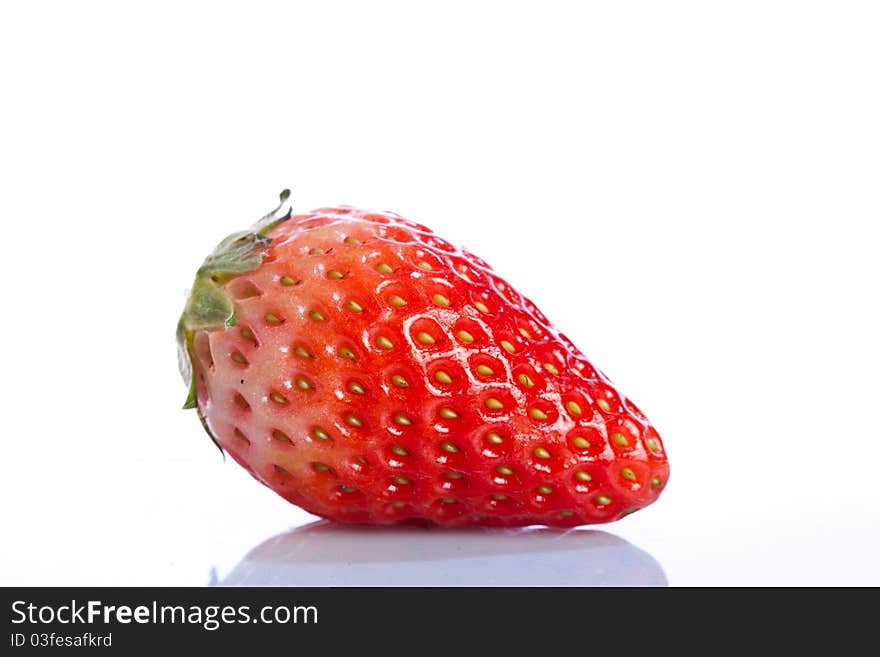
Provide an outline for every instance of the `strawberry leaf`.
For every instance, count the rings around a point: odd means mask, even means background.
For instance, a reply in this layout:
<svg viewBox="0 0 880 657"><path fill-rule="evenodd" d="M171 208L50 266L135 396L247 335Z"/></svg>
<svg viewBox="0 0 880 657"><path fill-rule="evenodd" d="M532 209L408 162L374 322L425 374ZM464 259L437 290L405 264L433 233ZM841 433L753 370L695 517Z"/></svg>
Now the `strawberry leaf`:
<svg viewBox="0 0 880 657"><path fill-rule="evenodd" d="M225 283L236 275L255 270L261 265L267 254L272 240L264 234L291 216L290 191L286 189L281 192L279 206L256 222L250 230L231 234L219 243L198 270L184 310L180 318L177 329L178 363L181 374L190 389L183 408L193 408L197 407L195 378L193 374L193 339L196 331L220 329L234 326L236 322L234 304L224 288Z"/></svg>

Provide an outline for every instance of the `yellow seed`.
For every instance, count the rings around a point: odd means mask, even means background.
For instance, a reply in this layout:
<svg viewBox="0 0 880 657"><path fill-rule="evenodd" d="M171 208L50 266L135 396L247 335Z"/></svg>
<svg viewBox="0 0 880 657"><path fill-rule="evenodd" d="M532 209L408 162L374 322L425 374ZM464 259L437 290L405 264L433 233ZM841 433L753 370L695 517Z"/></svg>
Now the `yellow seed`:
<svg viewBox="0 0 880 657"><path fill-rule="evenodd" d="M510 353L514 353L515 352L515 348L511 342L504 340L502 340L500 344L504 349Z"/></svg>
<svg viewBox="0 0 880 657"><path fill-rule="evenodd" d="M449 441L443 441L440 445L442 450L448 453L457 453L461 450L453 443Z"/></svg>
<svg viewBox="0 0 880 657"><path fill-rule="evenodd" d="M574 401L569 401L566 403L566 407L571 414L577 416L582 415L582 410L578 403Z"/></svg>
<svg viewBox="0 0 880 657"><path fill-rule="evenodd" d="M493 499L497 501L502 501L507 499L507 496L503 494L497 493L491 495L492 499Z"/></svg>
<svg viewBox="0 0 880 657"><path fill-rule="evenodd" d="M485 314L489 314L489 310L488 308L483 302L479 301L475 301L474 306L481 312Z"/></svg>
<svg viewBox="0 0 880 657"><path fill-rule="evenodd" d="M351 426L358 427L362 427L363 423L361 419L354 415L348 415L345 419L346 423Z"/></svg>
<svg viewBox="0 0 880 657"><path fill-rule="evenodd" d="M450 302L447 297L441 294L434 294L432 299L436 305L443 306L449 306Z"/></svg>
<svg viewBox="0 0 880 657"><path fill-rule="evenodd" d="M452 409L448 407L444 407L439 410L439 414L442 418L447 419L455 419L459 417L458 413Z"/></svg>
<svg viewBox="0 0 880 657"><path fill-rule="evenodd" d="M558 375L559 371L557 367L551 363L544 363L544 368L549 372L554 375Z"/></svg>
<svg viewBox="0 0 880 657"><path fill-rule="evenodd" d="M543 459L547 459L551 456L548 450L542 447L538 447L534 449L533 453L536 458Z"/></svg>
<svg viewBox="0 0 880 657"><path fill-rule="evenodd" d="M247 360L239 351L235 351L230 356L233 361L240 364L248 364Z"/></svg>
<svg viewBox="0 0 880 657"><path fill-rule="evenodd" d="M485 437L486 441L492 444L499 444L503 442L503 438L499 434L495 432L489 432Z"/></svg>
<svg viewBox="0 0 880 657"><path fill-rule="evenodd" d="M585 471L580 470L574 473L575 479L582 482L588 482L592 480L592 477Z"/></svg>
<svg viewBox="0 0 880 657"><path fill-rule="evenodd" d="M596 503L600 505L607 505L611 503L612 501L610 497L606 495L599 495L599 496L595 498Z"/></svg>
<svg viewBox="0 0 880 657"><path fill-rule="evenodd" d="M385 349L392 349L394 346L392 342L388 338L384 336L377 337L376 343L380 348Z"/></svg>
<svg viewBox="0 0 880 657"><path fill-rule="evenodd" d="M398 475L393 477L394 484L395 483L399 485L408 485L410 484L410 480L406 477Z"/></svg>
<svg viewBox="0 0 880 657"><path fill-rule="evenodd" d="M652 438L648 438L645 442L648 449L652 452L659 452L659 445L656 439Z"/></svg>
<svg viewBox="0 0 880 657"><path fill-rule="evenodd" d="M299 357L309 359L313 358L313 356L305 347L301 346L297 346L294 350L294 354Z"/></svg>
<svg viewBox="0 0 880 657"><path fill-rule="evenodd" d="M546 413L538 408L533 408L528 411L531 417L536 420L546 420L548 417Z"/></svg>
<svg viewBox="0 0 880 657"><path fill-rule="evenodd" d="M267 313L264 318L267 323L276 325L282 323L283 321L279 316L273 313Z"/></svg>
<svg viewBox="0 0 880 657"><path fill-rule="evenodd" d="M280 278L280 283L285 286L293 286L299 283L299 281L289 276L285 275Z"/></svg>
<svg viewBox="0 0 880 657"><path fill-rule="evenodd" d="M397 295L392 295L388 297L388 301L392 306L399 307L403 307L407 305L407 301L401 297Z"/></svg>
<svg viewBox="0 0 880 657"><path fill-rule="evenodd" d="M518 376L518 381L523 385L531 389L534 385L533 381L529 375L523 373Z"/></svg>
<svg viewBox="0 0 880 657"><path fill-rule="evenodd" d="M570 510L562 510L559 512L560 516L567 517L573 516L574 512Z"/></svg>
<svg viewBox="0 0 880 657"><path fill-rule="evenodd" d="M572 444L576 447L582 449L586 449L590 447L590 443L584 437L577 436L572 439Z"/></svg>
<svg viewBox="0 0 880 657"><path fill-rule="evenodd" d="M460 330L456 334L462 342L469 343L473 342L474 338L472 334L464 330Z"/></svg>
<svg viewBox="0 0 880 657"><path fill-rule="evenodd" d="M273 466L277 474L282 475L280 476L286 477L290 475L290 474L286 469L276 464Z"/></svg>
<svg viewBox="0 0 880 657"><path fill-rule="evenodd" d="M290 438L283 432L277 429L274 429L271 434L274 439L282 442L286 442L291 443Z"/></svg>
<svg viewBox="0 0 880 657"><path fill-rule="evenodd" d="M445 504L453 504L457 502L458 501L454 498L450 497L443 497L442 499L441 497L441 502Z"/></svg>
<svg viewBox="0 0 880 657"><path fill-rule="evenodd" d="M352 360L356 360L356 356L352 350L346 347L342 347L338 350L340 355L347 359Z"/></svg>
<svg viewBox="0 0 880 657"><path fill-rule="evenodd" d="M366 390L361 384L355 381L351 381L348 386L350 391L356 394L365 394Z"/></svg>
<svg viewBox="0 0 880 657"><path fill-rule="evenodd" d="M399 413L394 416L394 423L404 426L408 426L412 425L412 421L409 417L402 413Z"/></svg>
<svg viewBox="0 0 880 657"><path fill-rule="evenodd" d="M612 439L615 444L619 446L628 446L628 442L627 437L620 433L615 433L612 435Z"/></svg>
<svg viewBox="0 0 880 657"><path fill-rule="evenodd" d="M448 373L442 370L438 370L435 374L434 377L437 381L441 383L448 384L452 383L452 379Z"/></svg>
<svg viewBox="0 0 880 657"><path fill-rule="evenodd" d="M548 485L541 485L537 487L536 491L541 494L543 495L547 495L552 493L553 491L553 487Z"/></svg>
<svg viewBox="0 0 880 657"><path fill-rule="evenodd" d="M611 408L609 402L606 400L601 398L597 400L597 404L603 411L608 412L609 412Z"/></svg>
<svg viewBox="0 0 880 657"><path fill-rule="evenodd" d="M349 236L347 236L343 241L346 243L354 245L360 245L361 243L359 239Z"/></svg>
<svg viewBox="0 0 880 657"><path fill-rule="evenodd" d="M662 480L658 477L653 477L651 481L652 488L653 487L658 487L662 484Z"/></svg>
<svg viewBox="0 0 880 657"><path fill-rule="evenodd" d="M405 505L405 503L401 501L395 501L390 504L394 508L403 508Z"/></svg>
<svg viewBox="0 0 880 657"><path fill-rule="evenodd" d="M408 456L409 454L408 450L402 446L394 444L390 449L391 452L399 456Z"/></svg>
<svg viewBox="0 0 880 657"><path fill-rule="evenodd" d="M401 388L407 388L409 384L405 378L402 375L394 374L391 379L393 384Z"/></svg>
<svg viewBox="0 0 880 657"><path fill-rule="evenodd" d="M428 333L423 331L418 333L416 337L419 342L426 345L434 345L437 341Z"/></svg>
<svg viewBox="0 0 880 657"><path fill-rule="evenodd" d="M274 402L278 404L284 404L288 403L287 398L274 390L270 395L270 399Z"/></svg>
<svg viewBox="0 0 880 657"><path fill-rule="evenodd" d="M325 440L325 441L330 439L330 435L324 430L320 427L313 427L312 432L313 437L319 440Z"/></svg>
<svg viewBox="0 0 880 657"><path fill-rule="evenodd" d="M359 313L363 311L363 307L360 304L353 300L346 301L346 308L351 311Z"/></svg>
<svg viewBox="0 0 880 657"><path fill-rule="evenodd" d="M338 280L343 278L344 276L340 271L336 270L329 270L326 275L327 278L333 280Z"/></svg>
<svg viewBox="0 0 880 657"><path fill-rule="evenodd" d="M463 475L460 473L452 471L451 471L444 473L444 477L448 479L455 480L457 480L463 478Z"/></svg>
<svg viewBox="0 0 880 657"><path fill-rule="evenodd" d="M255 337L252 331L246 327L243 327L240 332L242 337L247 340L254 341Z"/></svg>
<svg viewBox="0 0 880 657"><path fill-rule="evenodd" d="M502 465L496 467L496 472L501 475L505 476L509 476L514 474L514 470L508 466Z"/></svg>
<svg viewBox="0 0 880 657"><path fill-rule="evenodd" d="M312 469L316 472L327 472L330 468L326 464L319 462L312 462Z"/></svg>
<svg viewBox="0 0 880 657"><path fill-rule="evenodd" d="M316 310L309 311L309 316L312 320L322 322L326 320L325 316L321 312Z"/></svg>
<svg viewBox="0 0 880 657"><path fill-rule="evenodd" d="M496 398L488 398L485 402L486 407L492 410L501 410L505 407L502 402Z"/></svg>
<svg viewBox="0 0 880 657"><path fill-rule="evenodd" d="M520 327L518 330L522 337L529 339L531 338L531 336L527 330L523 328Z"/></svg>
<svg viewBox="0 0 880 657"><path fill-rule="evenodd" d="M417 262L417 266L422 269L427 271L431 271L433 268L428 262L424 261Z"/></svg>
<svg viewBox="0 0 880 657"><path fill-rule="evenodd" d="M344 493L351 493L356 492L357 489L353 487L345 485L343 485L339 487L340 491Z"/></svg>
<svg viewBox="0 0 880 657"><path fill-rule="evenodd" d="M392 273L393 269L386 263L382 262L377 264L375 268L381 273Z"/></svg>
<svg viewBox="0 0 880 657"><path fill-rule="evenodd" d="M310 255L322 255L324 254L324 250L318 247L310 249L309 254Z"/></svg>
<svg viewBox="0 0 880 657"><path fill-rule="evenodd" d="M476 372L482 376L491 376L494 374L493 370L489 367L485 365L478 365L476 368Z"/></svg>
<svg viewBox="0 0 880 657"><path fill-rule="evenodd" d="M628 468L623 468L621 471L622 476L626 479L632 481L636 481L636 476L632 469Z"/></svg>

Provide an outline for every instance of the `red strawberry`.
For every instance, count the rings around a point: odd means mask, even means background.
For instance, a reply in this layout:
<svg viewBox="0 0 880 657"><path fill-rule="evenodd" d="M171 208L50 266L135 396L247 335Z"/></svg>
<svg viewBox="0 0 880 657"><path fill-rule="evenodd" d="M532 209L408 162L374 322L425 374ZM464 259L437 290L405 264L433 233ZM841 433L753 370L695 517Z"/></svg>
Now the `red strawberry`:
<svg viewBox="0 0 880 657"><path fill-rule="evenodd" d="M669 469L662 443L653 426L536 308L501 279L482 260L449 244L426 228L391 213L371 213L343 206L291 216L285 191L281 206L248 231L227 237L201 267L178 329L183 375L192 384L187 406L196 406L206 429L216 442L255 477L289 501L317 515L342 521L385 524L414 520L443 524L542 525L570 526L611 521L653 502L667 483Z"/></svg>

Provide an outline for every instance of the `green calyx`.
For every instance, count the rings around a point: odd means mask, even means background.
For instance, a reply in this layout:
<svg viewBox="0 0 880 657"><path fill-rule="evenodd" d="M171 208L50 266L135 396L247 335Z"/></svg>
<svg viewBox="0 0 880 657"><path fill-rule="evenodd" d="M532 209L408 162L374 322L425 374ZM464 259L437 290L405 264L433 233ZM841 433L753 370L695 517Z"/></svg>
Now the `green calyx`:
<svg viewBox="0 0 880 657"><path fill-rule="evenodd" d="M185 409L196 408L196 383L193 374L193 340L197 331L225 328L235 325L234 303L224 289L225 282L236 275L255 270L260 266L268 253L272 240L265 235L277 225L289 219L291 212L289 200L290 191L286 189L281 192L279 206L259 220L248 230L235 233L222 240L198 269L188 300L177 326L178 363L181 374L189 389L188 395L184 404Z"/></svg>

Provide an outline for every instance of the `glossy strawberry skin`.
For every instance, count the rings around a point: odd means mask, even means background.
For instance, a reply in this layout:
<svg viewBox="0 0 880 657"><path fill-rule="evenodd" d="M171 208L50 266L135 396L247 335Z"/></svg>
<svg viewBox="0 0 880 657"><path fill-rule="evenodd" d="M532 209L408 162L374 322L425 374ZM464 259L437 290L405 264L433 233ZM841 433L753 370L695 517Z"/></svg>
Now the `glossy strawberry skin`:
<svg viewBox="0 0 880 657"><path fill-rule="evenodd" d="M317 515L341 521L383 524L418 521L448 525L569 526L612 521L653 502L667 484L669 469L661 439L647 420L541 313L477 257L456 248L423 227L390 213L370 213L338 206L291 217L267 233L272 242L260 267L222 282L235 307L235 326L196 333L193 342L197 401L208 430L222 447L255 477L291 502Z"/></svg>

